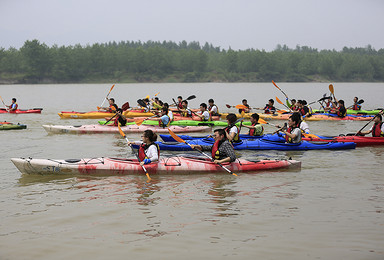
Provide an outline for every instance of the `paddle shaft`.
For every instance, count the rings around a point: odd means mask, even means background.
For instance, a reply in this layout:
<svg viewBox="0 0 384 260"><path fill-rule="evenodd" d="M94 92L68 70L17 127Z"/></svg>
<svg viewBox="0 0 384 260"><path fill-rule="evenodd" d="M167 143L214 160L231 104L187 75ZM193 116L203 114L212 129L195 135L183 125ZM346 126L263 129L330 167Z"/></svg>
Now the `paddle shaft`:
<svg viewBox="0 0 384 260"><path fill-rule="evenodd" d="M111 92L115 85L112 85L112 86L107 95L100 106L101 108L104 104L105 100L108 100L108 98Z"/></svg>
<svg viewBox="0 0 384 260"><path fill-rule="evenodd" d="M1 96L0 97L0 98L5 108L7 108L7 107L3 100Z"/></svg>
<svg viewBox="0 0 384 260"><path fill-rule="evenodd" d="M276 83L272 80L272 82L276 88L278 88L283 94L287 99L289 99L285 92L279 87L278 87Z"/></svg>

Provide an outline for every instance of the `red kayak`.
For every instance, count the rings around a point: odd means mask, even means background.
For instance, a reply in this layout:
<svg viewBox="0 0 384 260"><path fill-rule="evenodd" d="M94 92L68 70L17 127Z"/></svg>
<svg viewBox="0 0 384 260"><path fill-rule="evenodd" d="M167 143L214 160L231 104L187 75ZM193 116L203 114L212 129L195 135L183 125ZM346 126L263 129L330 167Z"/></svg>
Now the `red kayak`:
<svg viewBox="0 0 384 260"><path fill-rule="evenodd" d="M303 140L310 141L331 142L355 142L357 147L365 146L369 146L384 145L384 137L376 137L356 136L352 135L350 136L344 136L326 137L320 136L319 138L309 137L303 137Z"/></svg>
<svg viewBox="0 0 384 260"><path fill-rule="evenodd" d="M33 113L42 113L40 112L44 109L40 108L26 109L17 109L12 111L8 111L4 108L0 108L0 113L18 114Z"/></svg>

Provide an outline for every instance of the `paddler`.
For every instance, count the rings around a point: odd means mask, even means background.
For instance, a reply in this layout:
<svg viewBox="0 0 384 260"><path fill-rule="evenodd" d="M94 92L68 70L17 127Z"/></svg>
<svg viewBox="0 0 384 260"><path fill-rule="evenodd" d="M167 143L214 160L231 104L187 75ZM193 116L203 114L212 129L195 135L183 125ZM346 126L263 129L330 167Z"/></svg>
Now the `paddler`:
<svg viewBox="0 0 384 260"><path fill-rule="evenodd" d="M150 108L150 103L148 98L144 98L146 99L142 99L145 104L145 106L141 108L145 109L144 110L144 112L149 113L151 109Z"/></svg>
<svg viewBox="0 0 384 260"><path fill-rule="evenodd" d="M122 126L126 126L127 120L123 114L122 115L123 111L121 108L118 108L116 114L114 121L114 126L118 126L119 123Z"/></svg>
<svg viewBox="0 0 384 260"><path fill-rule="evenodd" d="M248 103L247 104L247 99L243 99L242 101L242 105L246 107L244 109L240 109L238 110L239 114L242 114L243 110L245 114L246 113L249 113L251 109Z"/></svg>
<svg viewBox="0 0 384 260"><path fill-rule="evenodd" d="M380 114L376 114L374 120L374 124L371 128L370 130L366 131L358 132L357 135L361 135L364 136L370 133L372 133L372 136L375 137L384 137L384 125L382 121L382 115Z"/></svg>
<svg viewBox="0 0 384 260"><path fill-rule="evenodd" d="M143 165L155 162L158 162L160 154L160 150L157 144L155 143L157 139L157 135L151 130L145 130L143 133L142 137L142 141L129 142L130 145L134 144L140 146L138 152L138 157L140 161L140 165Z"/></svg>
<svg viewBox="0 0 384 260"><path fill-rule="evenodd" d="M304 100L299 100L297 101L298 105L298 112L299 112L301 116L306 117L312 116L311 115L310 110L307 105L307 102Z"/></svg>
<svg viewBox="0 0 384 260"><path fill-rule="evenodd" d="M188 102L187 100L183 100L182 103L182 108L180 109L181 113L182 116L187 117L192 117L192 112L190 108L188 106Z"/></svg>
<svg viewBox="0 0 384 260"><path fill-rule="evenodd" d="M224 128L226 135L226 137L231 143L235 142L234 143L240 142L239 134L240 132L239 128L236 126L237 118L236 114L230 113L226 116L226 118L228 125L226 128Z"/></svg>
<svg viewBox="0 0 384 260"><path fill-rule="evenodd" d="M168 109L165 107L163 107L161 111L160 118L156 118L152 120L159 121L159 126L163 127L164 128L169 126L171 121L169 116L168 115Z"/></svg>
<svg viewBox="0 0 384 260"><path fill-rule="evenodd" d="M259 116L257 113L253 113L251 116L250 120L251 122L251 126L243 125L241 126L248 128L249 130L248 135L253 136L262 136L264 133L264 129L262 125L258 122L259 118Z"/></svg>
<svg viewBox="0 0 384 260"><path fill-rule="evenodd" d="M214 104L214 100L213 99L209 99L208 102L208 110L212 118L212 116L218 116L220 115L219 112L217 105Z"/></svg>
<svg viewBox="0 0 384 260"><path fill-rule="evenodd" d="M18 109L18 104L15 102L17 101L16 98L12 98L11 105L7 106L8 107L8 111L14 111Z"/></svg>
<svg viewBox="0 0 384 260"><path fill-rule="evenodd" d="M214 131L214 136L213 136L215 141L213 145L212 146L198 145L192 145L190 146L194 149L198 149L202 151L211 151L211 155L214 163L218 164L219 163L232 162L236 160L236 156L232 145L227 139L225 130L221 129L217 129L215 130Z"/></svg>
<svg viewBox="0 0 384 260"><path fill-rule="evenodd" d="M111 113L115 113L117 111L118 107L115 103L115 99L113 98L109 98L108 100L109 104L109 107L101 107L100 110L105 110L107 112Z"/></svg>
<svg viewBox="0 0 384 260"><path fill-rule="evenodd" d="M285 130L285 127L279 129L278 132L281 132L285 134L285 138L287 143L300 143L302 139L302 133L299 127L300 119L296 116L291 115L288 120L288 126L289 126L287 130Z"/></svg>
<svg viewBox="0 0 384 260"><path fill-rule="evenodd" d="M268 104L266 104L266 105L263 109L265 114L275 114L276 110L276 108L274 106L274 101L273 99L269 99Z"/></svg>
<svg viewBox="0 0 384 260"><path fill-rule="evenodd" d="M300 113L299 112L296 112L292 113L292 115L293 118L298 118L299 122L299 129L303 132L301 133L310 134L309 126L302 118Z"/></svg>
<svg viewBox="0 0 384 260"><path fill-rule="evenodd" d="M293 111L297 111L298 109L298 108L297 104L296 99L291 99L291 103L290 103L288 98L286 98L286 103L289 108Z"/></svg>
<svg viewBox="0 0 384 260"><path fill-rule="evenodd" d="M210 121L211 119L210 114L207 109L207 105L205 103L201 103L200 106L200 110L201 114L194 114L201 118L202 121Z"/></svg>
<svg viewBox="0 0 384 260"><path fill-rule="evenodd" d="M358 97L354 97L353 101L354 103L351 107L352 110L361 110L362 107L361 104L358 103Z"/></svg>
<svg viewBox="0 0 384 260"><path fill-rule="evenodd" d="M163 102L161 100L160 101L158 97L153 98L155 99L152 98L151 100L152 102L152 106L154 110L161 110L163 106Z"/></svg>
<svg viewBox="0 0 384 260"><path fill-rule="evenodd" d="M167 115L169 116L171 123L174 119L173 113L169 108L169 104L168 103L164 103L163 108L166 108L168 110L168 114Z"/></svg>
<svg viewBox="0 0 384 260"><path fill-rule="evenodd" d="M181 109L183 108L182 103L183 99L182 96L178 96L177 98L177 102L174 104L169 105L173 107L174 105L177 109Z"/></svg>
<svg viewBox="0 0 384 260"><path fill-rule="evenodd" d="M338 117L342 118L346 116L347 115L347 111L344 104L344 100L341 100L337 101L338 107L337 105L337 108L335 102L334 105L336 108L331 109L330 112L333 113L337 114Z"/></svg>

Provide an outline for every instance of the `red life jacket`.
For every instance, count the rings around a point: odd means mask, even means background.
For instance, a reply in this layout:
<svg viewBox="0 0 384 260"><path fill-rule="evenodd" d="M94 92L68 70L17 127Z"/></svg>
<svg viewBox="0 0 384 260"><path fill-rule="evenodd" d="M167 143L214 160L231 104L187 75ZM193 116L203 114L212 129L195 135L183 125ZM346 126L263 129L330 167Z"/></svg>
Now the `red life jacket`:
<svg viewBox="0 0 384 260"><path fill-rule="evenodd" d="M347 112L345 108L343 109L346 111L342 112L341 111L340 109L342 108L340 106L337 110L336 114L340 117L345 117Z"/></svg>
<svg viewBox="0 0 384 260"><path fill-rule="evenodd" d="M286 142L291 143L292 143L292 138L288 137L288 135L285 135L285 138ZM294 126L296 127L289 127L287 130L288 133L291 133L293 130L294 129L298 127L299 126Z"/></svg>
<svg viewBox="0 0 384 260"><path fill-rule="evenodd" d="M360 110L361 106L355 103L352 108L354 110Z"/></svg>
<svg viewBox="0 0 384 260"><path fill-rule="evenodd" d="M219 157L219 152L220 140L219 140L215 141L215 142L212 147L211 155L213 159L219 159L220 155Z"/></svg>
<svg viewBox="0 0 384 260"><path fill-rule="evenodd" d="M375 123L372 130L372 136L375 137L384 137L384 133L382 132L381 131L381 127L383 123Z"/></svg>
<svg viewBox="0 0 384 260"><path fill-rule="evenodd" d="M149 148L151 145L155 145L157 149L158 155L160 158L160 150L157 144L153 143L149 145L148 145L144 143L140 145L138 153L139 160L142 161L145 159L148 159L147 155L145 154L145 150Z"/></svg>
<svg viewBox="0 0 384 260"><path fill-rule="evenodd" d="M177 105L177 106L179 109L183 109L182 102L179 102Z"/></svg>
<svg viewBox="0 0 384 260"><path fill-rule="evenodd" d="M251 128L249 131L248 135L253 136L255 136L256 132L256 129L255 128ZM254 126L258 124L259 123L253 123L252 126ZM262 127L263 129L263 126Z"/></svg>

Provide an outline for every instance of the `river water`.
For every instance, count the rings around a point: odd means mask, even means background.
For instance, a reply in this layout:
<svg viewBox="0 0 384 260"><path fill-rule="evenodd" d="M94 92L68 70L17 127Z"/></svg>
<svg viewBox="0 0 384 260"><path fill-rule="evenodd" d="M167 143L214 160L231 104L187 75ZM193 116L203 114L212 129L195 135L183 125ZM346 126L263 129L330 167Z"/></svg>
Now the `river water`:
<svg viewBox="0 0 384 260"><path fill-rule="evenodd" d="M0 259L224 259L384 259L384 171L382 167L384 147L368 147L345 151L307 151L303 152L245 151L237 154L245 158L291 158L302 161L302 171L273 171L260 174L241 174L237 177L222 173L205 175L155 176L148 183L145 176L109 176L102 177L22 175L9 160L13 157L26 157L60 159L107 156L119 157L132 156L120 135L48 135L41 124L62 124L66 125L93 124L96 120L62 120L56 113L63 110L90 111L100 104L112 85L105 84L63 85L0 85L0 94L8 105L12 97L17 97L20 108L43 107L43 114L15 115L0 114L0 120L28 124L28 129L17 131L0 131L0 141L3 152L0 158ZM134 106L137 99L160 92L158 98L170 102L172 97L196 95L196 99L189 102L192 108L213 97L223 113L229 111L224 104L237 105L246 97L250 106L259 107L277 95L283 101L285 96L270 83L213 83L175 84L116 84L111 94L120 105L128 100ZM335 95L350 105L354 95L364 99L363 109L384 108L384 83L334 83ZM327 83L277 83L290 97L311 102L329 92ZM312 133L331 135L355 132L367 122L328 122L308 122ZM127 136L132 140L140 138L138 134ZM267 132L275 131L271 126L265 126Z"/></svg>

